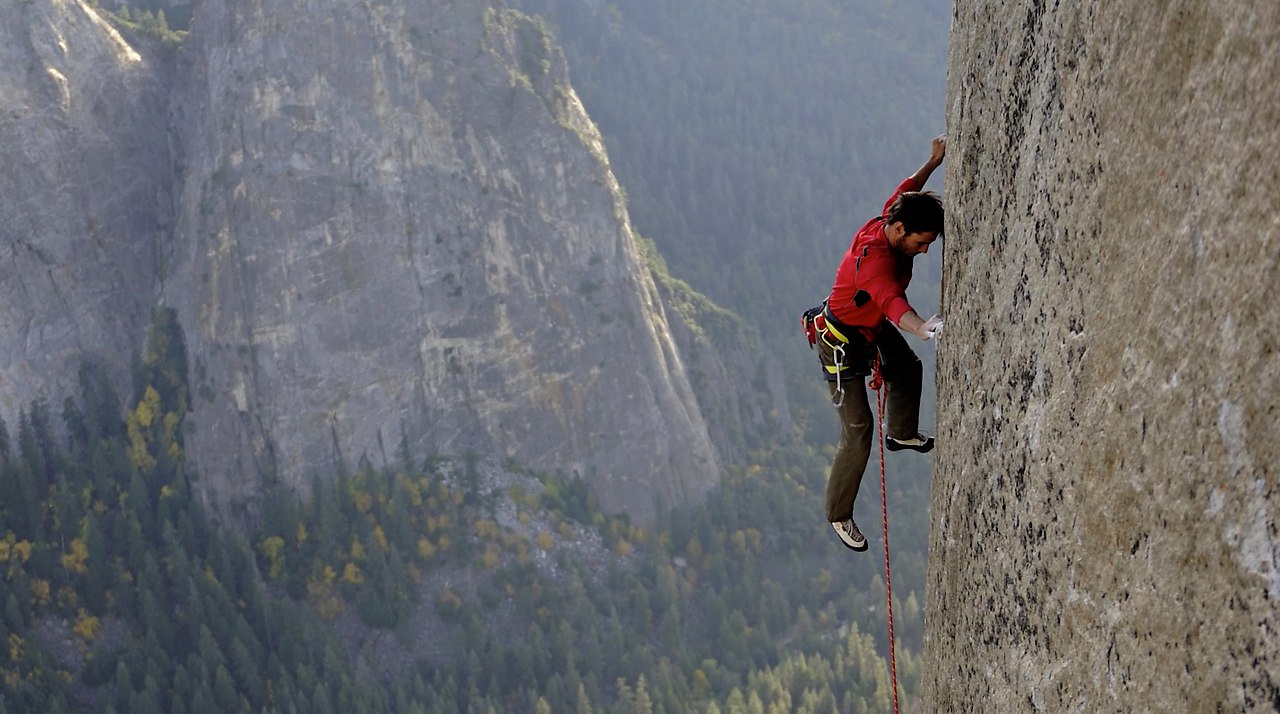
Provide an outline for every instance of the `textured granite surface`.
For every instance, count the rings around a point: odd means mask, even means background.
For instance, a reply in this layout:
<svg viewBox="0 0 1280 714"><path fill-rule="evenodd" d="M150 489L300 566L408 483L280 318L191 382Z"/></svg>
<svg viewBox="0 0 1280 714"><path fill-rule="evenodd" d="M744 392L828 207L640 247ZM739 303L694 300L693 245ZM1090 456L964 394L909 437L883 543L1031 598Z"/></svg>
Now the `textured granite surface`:
<svg viewBox="0 0 1280 714"><path fill-rule="evenodd" d="M1232 712L1280 709L1280 500L1276 464L1280 457L1280 167L1280 6L1273 2L961 2L956 4L950 47L944 308L948 321L938 352L938 451L933 491L922 711Z"/></svg>

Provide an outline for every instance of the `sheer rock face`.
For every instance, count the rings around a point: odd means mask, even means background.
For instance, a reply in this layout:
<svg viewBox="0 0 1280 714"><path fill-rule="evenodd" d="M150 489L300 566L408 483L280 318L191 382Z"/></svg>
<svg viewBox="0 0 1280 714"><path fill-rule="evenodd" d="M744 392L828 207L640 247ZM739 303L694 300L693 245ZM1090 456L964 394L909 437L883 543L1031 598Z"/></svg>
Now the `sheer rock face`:
<svg viewBox="0 0 1280 714"><path fill-rule="evenodd" d="M330 2L206 0L197 11L188 41L188 93L175 107L185 161L176 240L168 257L179 268L164 287L165 301L178 307L193 358L193 428L187 439L189 455L217 502L251 500L260 485L254 474L277 476L296 488L367 456L377 466L408 454L478 452L544 468L578 472L594 484L604 506L647 519L655 507L698 498L719 478L717 460L651 277L643 265L598 134L571 89L563 60L539 25L518 14L475 1Z"/></svg>
<svg viewBox="0 0 1280 714"><path fill-rule="evenodd" d="M377 465L408 455L475 453L588 478L604 506L646 521L658 506L699 500L719 477L718 458L671 330L689 332L667 309L639 252L599 136L569 84L565 62L538 23L482 0L203 0L177 58L142 55L79 0L41 0L0 6L0 291L0 404L7 419L40 393L57 401L74 392L75 366L85 356L108 360L123 385L156 304L175 307L187 337L193 395L185 446L199 489L214 505L250 505L268 478L300 489L366 457Z"/></svg>
<svg viewBox="0 0 1280 714"><path fill-rule="evenodd" d="M957 2L950 47L945 302L948 324L938 354L939 452L934 480L923 694L925 711L1269 711L1280 702L1280 493L1277 487L1280 363L1280 217L1277 213L1280 142L1280 5L1266 2L1186 3L1010 3Z"/></svg>
<svg viewBox="0 0 1280 714"><path fill-rule="evenodd" d="M144 47L133 48L93 12L70 0L0 3L0 395L0 404L10 424L20 408L43 396L56 404L75 391L78 366L88 356L105 365L124 384L131 353L135 352L150 318L157 265L155 247L169 217L165 77Z"/></svg>

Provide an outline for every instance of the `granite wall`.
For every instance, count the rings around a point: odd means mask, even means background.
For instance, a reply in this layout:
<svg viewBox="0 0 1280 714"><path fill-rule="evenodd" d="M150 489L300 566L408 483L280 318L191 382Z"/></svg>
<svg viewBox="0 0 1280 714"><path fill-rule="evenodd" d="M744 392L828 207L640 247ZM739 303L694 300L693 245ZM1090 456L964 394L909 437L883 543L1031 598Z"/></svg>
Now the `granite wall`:
<svg viewBox="0 0 1280 714"><path fill-rule="evenodd" d="M1280 200L1280 5L1270 1L1054 3L957 1L950 44L944 310L949 322L938 346L938 442L933 492L923 694L923 711L1253 711L1280 708L1280 490L1277 485L1280 433Z"/></svg>

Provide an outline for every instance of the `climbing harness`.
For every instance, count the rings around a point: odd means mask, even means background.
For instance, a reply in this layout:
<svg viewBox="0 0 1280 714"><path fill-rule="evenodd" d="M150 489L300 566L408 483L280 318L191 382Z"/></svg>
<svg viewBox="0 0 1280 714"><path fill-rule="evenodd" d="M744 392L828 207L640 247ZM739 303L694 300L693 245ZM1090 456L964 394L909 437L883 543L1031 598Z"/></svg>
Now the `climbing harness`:
<svg viewBox="0 0 1280 714"><path fill-rule="evenodd" d="M852 370L849 374L856 377L864 377L872 373L871 363L877 357L877 351L859 328L846 325L836 318L830 308L828 298L822 304L802 312L802 325L811 350L820 338L832 353L832 364L823 363L825 380L835 383L834 406L839 409L843 404L845 395L843 383L846 377L846 371ZM850 301L855 308L861 308L871 300L871 294L863 289L858 289ZM870 246L864 246L855 263L854 280L855 286L862 261L869 254Z"/></svg>
<svg viewBox="0 0 1280 714"><path fill-rule="evenodd" d="M885 473L885 439L884 422L886 409L887 393L881 373L880 359L877 355L872 364L872 377L869 386L877 396L880 474L880 480L882 500L882 519L888 628L890 663L890 676L893 692L893 711L897 714L899 709L896 673L896 665L890 569L890 557L887 506L887 495Z"/></svg>
<svg viewBox="0 0 1280 714"><path fill-rule="evenodd" d="M834 407L842 407L845 395L844 382L850 375L859 377L871 374L870 363L876 351L858 329L840 323L831 313L826 301L821 304L802 313L802 325L811 350L820 339L826 347L831 350L832 357L831 364L823 363L824 377L827 381L835 383Z"/></svg>

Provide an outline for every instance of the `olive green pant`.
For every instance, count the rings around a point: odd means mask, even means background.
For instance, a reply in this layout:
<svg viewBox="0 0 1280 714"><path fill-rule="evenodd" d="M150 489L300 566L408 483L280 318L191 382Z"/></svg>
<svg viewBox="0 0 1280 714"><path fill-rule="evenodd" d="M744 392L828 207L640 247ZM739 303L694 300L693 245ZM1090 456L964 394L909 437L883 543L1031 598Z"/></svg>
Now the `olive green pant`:
<svg viewBox="0 0 1280 714"><path fill-rule="evenodd" d="M837 405L841 426L841 434L829 475L826 490L826 514L829 522L838 522L852 517L855 502L870 454L874 427L874 417L863 377L842 378L843 400L834 381L828 382L833 404ZM922 383L922 365L899 331L886 321L875 343L881 357L881 374L887 389L887 435L896 438L911 438L917 434ZM825 365L834 365L833 349L820 338L817 342L820 361Z"/></svg>

